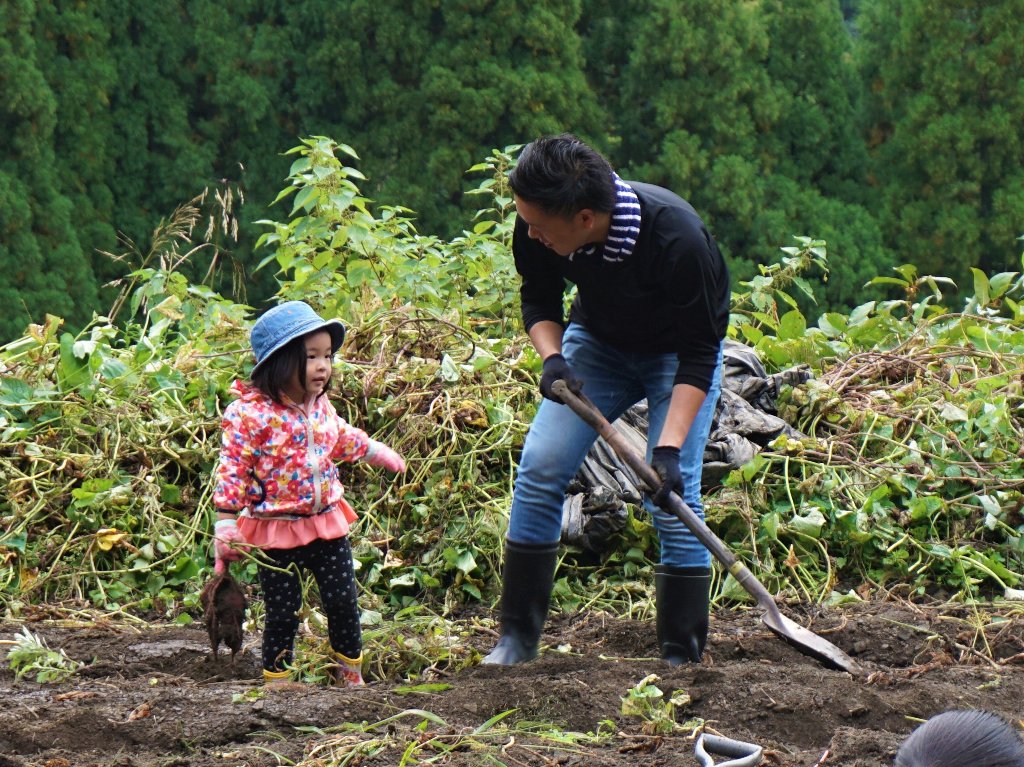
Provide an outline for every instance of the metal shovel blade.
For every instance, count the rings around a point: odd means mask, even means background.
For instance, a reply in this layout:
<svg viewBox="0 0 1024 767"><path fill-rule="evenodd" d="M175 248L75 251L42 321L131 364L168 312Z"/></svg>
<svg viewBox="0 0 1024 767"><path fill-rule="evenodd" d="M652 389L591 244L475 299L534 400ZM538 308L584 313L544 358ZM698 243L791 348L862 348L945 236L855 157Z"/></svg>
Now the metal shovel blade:
<svg viewBox="0 0 1024 767"><path fill-rule="evenodd" d="M762 620L769 629L799 651L817 659L828 667L858 675L862 673L859 665L838 647L781 614L773 597L746 567L676 493L671 493L662 508L678 517L708 549L764 611ZM551 386L555 394L606 441L621 459L626 462L649 488L658 488L660 479L652 467L625 442L621 434L606 420L601 412L583 395L573 393L560 379Z"/></svg>
<svg viewBox="0 0 1024 767"><path fill-rule="evenodd" d="M817 659L827 667L857 675L861 674L862 670L856 662L836 646L782 614L775 605L774 610L766 610L762 617L762 621L770 630L797 650Z"/></svg>

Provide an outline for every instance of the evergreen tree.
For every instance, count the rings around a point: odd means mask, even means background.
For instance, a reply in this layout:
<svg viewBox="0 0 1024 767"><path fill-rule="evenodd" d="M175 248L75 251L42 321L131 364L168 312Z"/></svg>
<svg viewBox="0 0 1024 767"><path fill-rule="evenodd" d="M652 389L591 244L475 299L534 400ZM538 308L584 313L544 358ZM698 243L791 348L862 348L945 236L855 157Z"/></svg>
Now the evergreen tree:
<svg viewBox="0 0 1024 767"><path fill-rule="evenodd" d="M108 276L118 273L98 251L112 251L116 245L115 219L117 215L111 182L117 175L118 155L110 107L110 97L118 82L117 63L111 50L109 29L100 15L100 3L82 3L71 0L37 1L38 12L35 24L35 40L42 74L52 87L57 118L53 141L61 192L72 204L73 225L85 257L95 273Z"/></svg>
<svg viewBox="0 0 1024 767"><path fill-rule="evenodd" d="M881 216L887 240L902 261L912 263L923 272L949 276L963 284L973 266L989 272L1019 268L1019 244L1015 240L1024 228L1024 54L1020 41L1020 21L1024 14L1024 0L975 1L959 0L908 0L899 4L879 0L861 0L858 24L862 36L859 58L865 84L868 129Z"/></svg>
<svg viewBox="0 0 1024 767"><path fill-rule="evenodd" d="M859 77L852 58L852 41L843 23L838 6L816 0L762 0L760 13L770 42L765 63L768 76L777 88L780 106L778 119L764 135L763 145L770 153L774 171L844 200L862 200L867 157L860 137L858 107Z"/></svg>
<svg viewBox="0 0 1024 767"><path fill-rule="evenodd" d="M143 246L157 222L217 178L213 165L219 149L197 129L193 109L198 93L208 85L197 65L196 31L184 0L142 4L129 0L105 0L100 4L102 17L110 33L110 45L120 76L110 97L110 116L117 155L116 172L110 182L116 203L116 226Z"/></svg>
<svg viewBox="0 0 1024 767"><path fill-rule="evenodd" d="M112 125L110 144L115 155L113 172L109 176L115 209L110 220L145 253L154 228L179 205L204 192L239 186L255 198L250 217L261 218L287 172L287 161L279 155L293 140L282 131L274 111L286 100L280 90L287 77L287 62L292 53L284 40L274 34L275 24L265 23L265 12L258 0L241 0L225 5L202 0L177 0L165 3L142 4L120 0L105 0L95 5L109 35L110 54L121 74L111 90L106 118ZM193 280L205 278L212 251L203 250L180 268ZM250 274L244 285L257 297L273 291L269 273L254 280ZM229 293L235 271L228 266L213 286ZM236 254L251 273L255 259L244 244ZM268 37L284 62L283 67L265 50ZM230 236L220 235L221 244L235 245ZM255 241L255 226L249 226L249 242Z"/></svg>
<svg viewBox="0 0 1024 767"><path fill-rule="evenodd" d="M812 0L750 4L739 0L632 0L627 20L616 28L598 25L606 39L625 41L631 46L629 56L611 55L610 60L624 62L619 88L613 95L621 144L614 157L632 176L667 186L691 201L708 222L723 248L738 279L756 272L756 264L776 261L779 247L791 244L794 234L827 238L835 274L819 294L830 305L849 304L885 260L878 228L869 213L858 205L858 177L863 174L863 159L858 154L851 64L846 57L849 41L837 6Z"/></svg>
<svg viewBox="0 0 1024 767"><path fill-rule="evenodd" d="M298 71L298 101L316 107L305 115L304 132L337 136L359 149L369 181L364 190L376 200L415 208L424 229L451 234L466 223L462 194L469 187L464 171L495 147L528 141L540 134L568 130L599 137L603 131L596 103L583 74L582 54L573 28L580 16L579 2L533 2L526 11L514 0L471 0L467 2L409 3L398 0L356 0L346 3L305 3L297 11L312 39Z"/></svg>
<svg viewBox="0 0 1024 767"><path fill-rule="evenodd" d="M0 81L4 98L0 104L0 131L5 147L0 156L0 277L0 304L6 308L0 319L0 341L10 340L23 333L29 322L42 322L46 313L61 316L71 324L85 323L96 300L96 284L79 242L73 222L71 201L61 193L60 174L53 145L56 125L57 101L41 70L33 34L36 10L33 0L12 0L0 6L0 27L6 32L0 40Z"/></svg>
<svg viewBox="0 0 1024 767"><path fill-rule="evenodd" d="M189 0L187 9L194 36L197 89L192 95L189 122L204 144L217 148L210 160L210 186L237 185L245 199L245 205L235 212L239 217L239 243L220 241L231 249L232 264L222 264L221 280L216 283L225 292L232 287L226 279L240 269L245 271L245 298L257 304L274 293L277 286L271 270L255 273L255 267L265 254L252 254L251 245L265 229L253 222L267 217L267 209L280 190L292 159L282 155L304 135L302 115L315 107L299 98L300 83L296 79L296 62L306 55L307 40L317 32L316 28L301 29L299 22L291 17L293 4L272 0L237 0L229 4L212 0Z"/></svg>
<svg viewBox="0 0 1024 767"><path fill-rule="evenodd" d="M762 134L760 153L769 160L765 163L769 191L757 235L758 241L784 243L789 234L808 234L828 242L830 277L817 294L829 308L849 308L861 302L863 285L877 274L889 274L893 256L884 247L879 223L865 207L868 200L866 147L860 137L859 78L852 56L852 41L838 6L818 0L763 0L760 11L770 42L765 67L780 99L779 119Z"/></svg>
<svg viewBox="0 0 1024 767"><path fill-rule="evenodd" d="M839 0L839 5L845 22L852 27L855 23L857 15L859 11L860 0Z"/></svg>
<svg viewBox="0 0 1024 767"><path fill-rule="evenodd" d="M669 187L695 204L727 248L734 263L749 250L749 233L764 202L763 173L757 151L759 130L777 121L781 103L763 65L770 42L753 6L740 0L642 0L633 3L629 14L636 26L622 30L631 49L613 111L622 143L615 157L631 176Z"/></svg>

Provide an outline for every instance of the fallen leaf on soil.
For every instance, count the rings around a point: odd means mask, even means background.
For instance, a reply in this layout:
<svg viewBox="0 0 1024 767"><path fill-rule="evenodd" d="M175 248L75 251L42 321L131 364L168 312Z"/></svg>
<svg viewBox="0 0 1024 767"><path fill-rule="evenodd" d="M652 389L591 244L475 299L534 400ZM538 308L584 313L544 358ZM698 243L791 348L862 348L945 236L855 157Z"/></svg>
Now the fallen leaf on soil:
<svg viewBox="0 0 1024 767"><path fill-rule="evenodd" d="M98 693L90 691L70 691L70 692L59 694L53 697L55 701L81 700L96 697Z"/></svg>
<svg viewBox="0 0 1024 767"><path fill-rule="evenodd" d="M132 721L152 716L152 705L147 702L142 704L129 714L128 721Z"/></svg>
<svg viewBox="0 0 1024 767"><path fill-rule="evenodd" d="M635 741L623 746L618 749L619 753L651 753L657 750L662 744L663 738L659 736L654 736L643 738L630 738ZM620 736L625 734L620 732Z"/></svg>

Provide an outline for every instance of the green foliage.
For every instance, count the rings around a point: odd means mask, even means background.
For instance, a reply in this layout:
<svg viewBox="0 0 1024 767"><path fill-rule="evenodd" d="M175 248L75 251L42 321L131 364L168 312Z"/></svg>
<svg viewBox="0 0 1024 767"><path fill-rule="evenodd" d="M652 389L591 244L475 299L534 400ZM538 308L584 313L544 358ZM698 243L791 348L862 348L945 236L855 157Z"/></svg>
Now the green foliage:
<svg viewBox="0 0 1024 767"><path fill-rule="evenodd" d="M40 53L32 34L37 4L31 0L16 0L0 7L0 27L5 30L0 42L0 75L4 96L0 108L0 130L6 150L0 156L0 303L5 307L0 320L0 341L18 336L44 307L74 322L84 322L96 301L97 287L76 230L72 200L64 194L61 175L53 148L58 120L58 99L45 76Z"/></svg>
<svg viewBox="0 0 1024 767"><path fill-rule="evenodd" d="M532 2L528 14L513 0L410 4L401 0L356 0L344 3L326 2L306 3L288 11L307 55L295 62L303 101L312 108L302 115L303 132L347 136L366 154L367 193L392 205L397 199L417 211L427 229L447 237L457 233L466 212L461 206L466 184L462 171L489 150L569 127L599 136L603 123L597 100L585 80L579 41L574 28L581 15L581 2Z"/></svg>
<svg viewBox="0 0 1024 767"><path fill-rule="evenodd" d="M857 23L863 37L858 54L865 90L865 114L880 216L887 241L898 251L899 259L932 273L943 273L964 285L973 266L987 273L1011 268L1024 211L1024 139L1019 128L1024 116L1024 99L1020 86L1024 60L1016 28L1024 6L1018 0L977 4L950 1L891 3L880 0L862 0Z"/></svg>
<svg viewBox="0 0 1024 767"><path fill-rule="evenodd" d="M781 249L787 254L778 263L760 267L760 275L739 283L742 290L733 293L731 305L730 336L752 346L767 363L781 367L788 362L810 363L829 350L814 342L818 340L807 332L807 321L800 309L799 298L814 302L814 291L806 276L813 266L827 274L826 242L803 237L796 237L801 247L790 246Z"/></svg>
<svg viewBox="0 0 1024 767"><path fill-rule="evenodd" d="M411 464L401 487L371 468L350 466L349 495L360 510L364 535L355 558L372 596L367 608L390 612L442 594L445 607L488 598L494 581L511 460L532 411L536 360L525 352L506 309L514 290L508 248L512 206L504 178L509 155L498 151L474 170L486 172L479 193L487 202L472 230L447 243L420 236L390 208L374 217L326 138L306 141L287 194L296 214L288 224L271 224L283 296L298 295L344 318L349 327L345 357L337 372L344 398L336 402L346 417L407 453ZM109 610L153 610L173 618L193 601L195 579L207 572L207 521L212 513L209 481L219 442L219 416L231 381L247 371L249 310L187 280L175 267L202 250L193 229L201 219L195 206L182 206L153 239L163 250L139 257L110 313L125 316L124 328L101 316L78 334L63 332L57 317L3 348L3 372L0 383L0 471L8 491L0 506L6 532L0 540L0 552L11 565L4 592L35 600L85 599ZM326 262L341 275L328 281Z"/></svg>
<svg viewBox="0 0 1024 767"><path fill-rule="evenodd" d="M119 270L98 253L116 247L115 215L122 217L121 227L128 223L129 214L125 207L115 211L115 186L117 182L117 128L112 110L121 76L117 68L118 46L111 41L115 35L102 11L104 3L58 2L36 2L35 39L40 70L47 83L51 84L58 119L52 135L53 160L61 193L71 204L71 218L81 250L81 258L100 282L122 275ZM72 315L63 314L59 306L47 302L29 303L32 317L39 318L39 310L60 313L80 328L99 305L96 294L73 287L71 294L79 309ZM195 189L187 188L171 199L168 208L193 193ZM13 338L16 334L0 334L0 339Z"/></svg>
<svg viewBox="0 0 1024 767"><path fill-rule="evenodd" d="M863 204L864 150L857 133L856 72L849 57L851 42L836 5L817 1L748 3L740 0L719 0L711 4L673 0L634 0L620 19L620 4L597 4L598 13L610 14L590 22L596 41L629 48L625 53L612 52L610 59L617 64L611 73L595 72L598 82L606 83L620 141L610 153L626 176L667 186L691 202L706 221L726 254L734 276L743 279L757 273L758 265L771 262L775 245L803 232L827 238L834 256L834 279L816 289L820 301L836 310L857 304L859 286L890 262L879 226Z"/></svg>
<svg viewBox="0 0 1024 767"><path fill-rule="evenodd" d="M863 202L864 192L861 184L865 161L865 146L858 139L858 74L852 62L853 41L840 21L840 10L836 4L809 0L767 0L761 4L762 22L770 42L765 62L768 76L777 87L778 116L761 141L774 171L801 185L817 189L825 195L840 200Z"/></svg>
<svg viewBox="0 0 1024 767"><path fill-rule="evenodd" d="M100 316L78 334L61 332L61 319L52 316L23 338L2 348L4 363L0 383L0 465L7 493L0 505L5 531L0 547L16 546L18 565L12 572L9 587L40 600L85 599L110 610L169 608L206 565L193 514L197 502L206 497L205 478L216 456L220 398L227 390L245 342L242 323L246 310L173 272L148 266L129 276L131 317L123 328ZM166 227L178 235L157 241L169 242L190 233L195 211L185 206Z"/></svg>
<svg viewBox="0 0 1024 767"><path fill-rule="evenodd" d="M977 595L1019 582L1024 560L1021 487L1013 472L1021 449L1022 281L1019 272L974 273L974 294L962 313L945 306L948 281L905 265L875 278L867 288L897 295L811 318L802 307L814 301L813 276L829 267L823 241L800 237L758 275L736 283L730 333L754 347L772 371L807 364L816 379L781 396L782 414L808 438L783 437L732 476L707 502L709 524L773 590L814 601L836 599L856 588L891 588ZM303 298L350 328L336 368L335 403L345 418L403 452L410 469L398 480L363 464L342 467L348 496L361 517L354 547L374 676L474 663L468 643L453 635L446 618L462 606L495 600L514 463L535 408L538 362L513 315L515 284L508 243L514 211L505 181L510 151L495 151L473 169L483 207L471 226L450 241L418 233L402 208L374 208L360 189L354 149L317 136L292 149L293 166L279 199L292 214L264 222L265 269L275 272L281 298ZM71 333L54 316L0 349L0 479L8 490L0 501L1 597L13 615L27 602L81 600L113 612L145 613L184 621L195 612L198 583L209 574L210 480L219 442L219 419L232 380L248 373L251 310L187 279L176 267L206 251L198 207L186 204L158 230L152 241L160 248L134 257L110 313ZM650 521L634 508L623 536L601 557L569 548L556 580L554 603L572 609L604 608L643 618L650 614L651 561L658 547ZM395 615L416 629L414 636L392 630ZM743 598L728 577L721 598ZM254 562L238 567L244 580L255 578ZM320 674L315 651L304 674ZM321 629L314 609L305 619Z"/></svg>
<svg viewBox="0 0 1024 767"><path fill-rule="evenodd" d="M153 3L14 0L0 12L7 33L0 48L0 71L8 96L0 112L6 151L0 166L0 263L5 275L0 291L9 309L0 320L0 342L15 338L50 312L77 333L114 298L100 287L124 276L124 266L103 255L125 249L148 252L161 215L205 187L247 200L219 245L224 270L193 260L177 266L186 278L260 307L275 290L272 269L254 273L259 220L290 170L278 151L301 135L344 136L364 152L359 181L375 218L390 206L393 216L445 240L457 237L468 214L464 169L491 147L524 142L542 133L572 130L606 151L625 175L667 185L691 201L711 226L739 279L750 278L796 233L826 239L832 255L831 280L814 288L820 307L844 313L860 303L859 287L895 263L912 263L967 285L974 267L987 274L1008 270L1022 215L1020 53L1013 32L1020 0L1003 0L978 7L871 1L595 0L532 3L528 15L510 0L454 4L316 0L286 7L268 0L224 5L208 0Z"/></svg>
<svg viewBox="0 0 1024 767"><path fill-rule="evenodd" d="M63 650L51 650L43 639L30 632L24 627L15 640L10 642L13 646L8 650L7 657L8 665L15 674L16 681L27 675L35 674L35 682L40 683L58 683L66 680L75 674L82 665L66 656Z"/></svg>
<svg viewBox="0 0 1024 767"><path fill-rule="evenodd" d="M413 306L429 312L506 323L506 308L515 298L514 270L506 254L510 244L512 200L503 176L512 163L508 154L495 152L490 160L472 168L472 172L487 171L490 177L477 190L491 198L492 209L480 211L475 229L446 243L433 236L418 235L406 209L384 206L374 213L355 181L364 178L358 170L343 164L343 159L357 159L352 148L318 136L287 152L296 155L289 176L290 185L277 197L277 202L291 200L291 218L286 222L260 221L272 229L256 243L276 249L261 262L261 267L275 261L285 282L278 296L283 299L300 298L322 304L327 312L345 317L366 316L368 310Z"/></svg>
<svg viewBox="0 0 1024 767"><path fill-rule="evenodd" d="M1018 420L1024 397L1019 374L1024 346L1019 303L1023 283L1019 273L975 274L975 291L964 313L953 313L941 303L947 279L921 275L911 266L898 267L896 277L877 277L873 283L898 286L905 295L900 300L868 302L846 316L826 312L816 326L800 330L802 317L770 311L776 296L791 304L775 287L780 275L809 262L816 246L807 242L808 249L752 285L737 305L742 310L733 325L771 362L781 367L798 361L811 365L818 375L804 387L789 392L783 404L787 420L811 438L800 440L784 437L729 478L722 501L720 525L727 540L745 539L742 547L758 562L767 579L808 599L836 599L835 588L873 584L919 594L932 587L968 596L1018 584L1024 567L1022 495L1016 468L1024 434ZM726 584L726 592L738 597L734 584Z"/></svg>
<svg viewBox="0 0 1024 767"><path fill-rule="evenodd" d="M651 674L629 689L621 699L621 713L625 716L639 717L643 720L642 731L649 735L664 735L683 728L676 721L676 713L690 703L691 697L683 690L677 690L668 700L664 700L664 692L655 684L660 680L657 675Z"/></svg>

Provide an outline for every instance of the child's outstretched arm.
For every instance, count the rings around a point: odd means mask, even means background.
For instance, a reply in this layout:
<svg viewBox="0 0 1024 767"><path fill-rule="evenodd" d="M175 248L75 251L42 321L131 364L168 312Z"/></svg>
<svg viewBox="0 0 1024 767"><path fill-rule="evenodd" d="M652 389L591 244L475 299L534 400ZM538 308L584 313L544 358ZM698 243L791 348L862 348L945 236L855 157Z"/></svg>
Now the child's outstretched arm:
<svg viewBox="0 0 1024 767"><path fill-rule="evenodd" d="M405 461L400 454L381 442L371 439L369 447L362 460L370 465L384 468L395 473L401 473L405 471L406 467Z"/></svg>
<svg viewBox="0 0 1024 767"><path fill-rule="evenodd" d="M352 462L362 460L370 465L384 468L396 473L401 473L405 471L406 467L403 457L398 453L383 443L372 439L362 430L350 425L337 415L337 420L340 431L340 437L332 452L332 459Z"/></svg>

